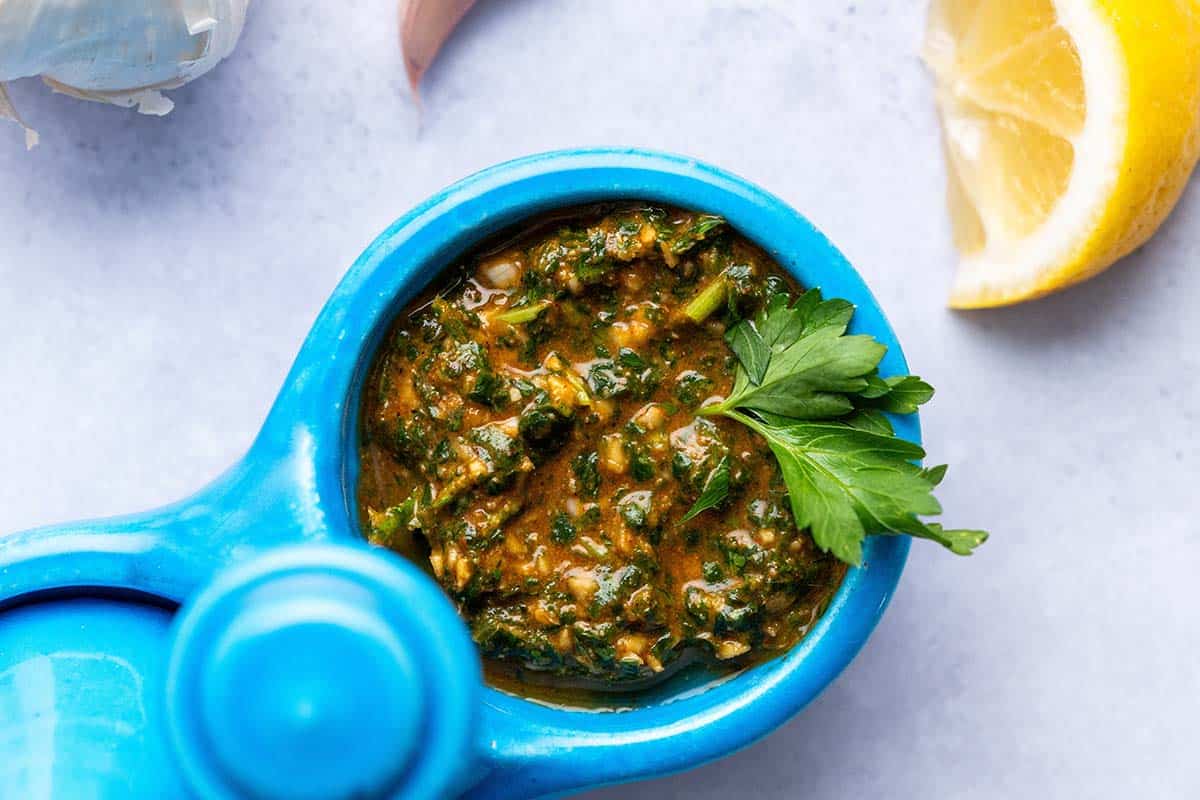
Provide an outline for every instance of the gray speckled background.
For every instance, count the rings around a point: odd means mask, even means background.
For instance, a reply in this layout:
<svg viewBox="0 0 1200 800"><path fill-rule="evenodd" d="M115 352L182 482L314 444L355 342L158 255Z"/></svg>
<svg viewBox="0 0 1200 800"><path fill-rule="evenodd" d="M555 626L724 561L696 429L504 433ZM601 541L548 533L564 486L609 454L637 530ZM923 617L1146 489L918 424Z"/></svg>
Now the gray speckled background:
<svg viewBox="0 0 1200 800"><path fill-rule="evenodd" d="M923 416L931 455L954 465L942 495L950 522L990 527L994 541L970 561L918 545L892 607L859 659L800 718L747 752L687 774L594 797L1175 798L1200 796L1200 643L1197 636L1197 477L1200 471L1197 305L1200 300L1200 186L1152 243L1117 269L1067 294L1015 309L967 315L942 308L953 256L941 201L942 170L929 84L917 58L924 12L912 1L483 0L427 81L423 113L408 98L397 51L394 0L343 3L257 0L242 46L215 74L175 93L178 111L163 121L51 96L33 81L16 84L13 98L43 134L43 146L27 156L17 129L0 130L0 531L157 505L194 489L236 459L248 445L314 316L348 264L383 227L416 202L459 176L510 157L556 147L605 143L672 149L715 162L765 186L808 214L857 264L891 317L915 369L939 387L939 398Z"/></svg>

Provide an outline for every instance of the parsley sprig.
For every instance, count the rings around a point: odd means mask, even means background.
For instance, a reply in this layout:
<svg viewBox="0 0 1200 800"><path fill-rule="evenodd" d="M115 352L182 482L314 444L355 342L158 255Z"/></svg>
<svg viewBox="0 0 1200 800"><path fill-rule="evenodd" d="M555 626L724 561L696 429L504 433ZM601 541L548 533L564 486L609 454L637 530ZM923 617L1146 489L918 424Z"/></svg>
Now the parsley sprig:
<svg viewBox="0 0 1200 800"><path fill-rule="evenodd" d="M885 413L910 415L933 396L933 388L915 376L881 377L877 370L887 348L870 336L846 333L855 308L843 299L825 300L816 289L805 292L793 303L786 293L775 293L755 318L742 321L728 331L726 339L740 364L729 397L700 409L701 416L726 416L747 426L764 438L780 464L797 527L809 530L819 548L854 566L862 562L862 544L867 534L905 534L936 541L958 555L968 555L988 538L985 531L950 529L920 519L942 512L932 492L945 475L945 466L923 469L918 463L925 455L923 448L897 437ZM688 519L722 502L729 486L728 474L711 476Z"/></svg>

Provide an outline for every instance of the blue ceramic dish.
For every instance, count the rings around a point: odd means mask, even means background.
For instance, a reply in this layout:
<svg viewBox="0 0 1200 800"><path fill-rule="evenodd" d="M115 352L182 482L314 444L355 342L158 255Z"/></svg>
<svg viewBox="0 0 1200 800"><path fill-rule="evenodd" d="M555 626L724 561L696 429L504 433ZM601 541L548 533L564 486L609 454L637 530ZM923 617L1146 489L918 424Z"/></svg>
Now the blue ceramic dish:
<svg viewBox="0 0 1200 800"><path fill-rule="evenodd" d="M403 798L460 794L481 798L539 797L684 770L748 745L799 712L849 663L877 624L901 575L909 544L907 537L870 537L862 567L851 570L820 624L789 654L720 681L676 678L617 712L570 710L531 702L483 686L466 632L434 585L412 566L364 547L356 519L357 412L363 378L389 322L441 269L494 233L549 209L603 200L644 199L720 214L807 285L857 304L853 327L888 345L883 374L907 373L900 346L866 285L836 249L795 210L735 176L688 159L641 151L604 149L549 153L506 163L461 181L405 215L373 243L347 273L316 322L258 438L242 461L208 488L175 506L131 517L29 531L0 541L0 720L17 732L1 755L20 797L49 786L55 796L331 796L356 790ZM895 420L900 435L918 441L916 417ZM387 666L363 677L365 663ZM106 753L103 770L95 767L97 751Z"/></svg>

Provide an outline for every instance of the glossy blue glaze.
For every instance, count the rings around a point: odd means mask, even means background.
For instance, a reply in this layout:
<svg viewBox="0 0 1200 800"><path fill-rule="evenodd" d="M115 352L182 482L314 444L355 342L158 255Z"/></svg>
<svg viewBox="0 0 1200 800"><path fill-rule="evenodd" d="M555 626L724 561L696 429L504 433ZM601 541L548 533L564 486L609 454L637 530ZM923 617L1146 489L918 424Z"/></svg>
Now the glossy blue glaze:
<svg viewBox="0 0 1200 800"><path fill-rule="evenodd" d="M357 410L363 377L390 321L439 271L483 239L534 214L565 205L609 199L640 198L718 213L773 255L803 283L857 304L854 329L871 333L890 348L881 370L890 375L907 371L898 342L865 285L837 250L801 216L776 198L728 173L679 157L627 150L581 150L527 157L474 175L420 205L387 230L353 265L318 318L258 438L240 464L192 498L162 510L120 519L37 530L6 538L0 552L0 601L54 588L134 590L178 602L188 601L222 569L291 542L353 542L360 539L354 507L357 466ZM908 549L907 537L871 537L862 567L851 571L828 612L806 639L788 655L719 682L696 676L671 681L616 714L548 707L485 688L481 693L480 722L474 748L461 754L456 778L469 796L482 798L537 797L684 769L750 744L799 711L848 664L878 621L900 576ZM915 417L897 420L898 433L917 442L919 426ZM425 704L441 702L436 689L422 696ZM460 635L462 626L450 619L445 625ZM63 607L63 625L75 612ZM0 707L8 700L0 684Z"/></svg>
<svg viewBox="0 0 1200 800"><path fill-rule="evenodd" d="M88 598L26 604L0 613L0 799L43 800L50 798L88 798L92 800L126 800L130 798L174 798L183 796L183 788L169 752L162 699L171 611L134 601Z"/></svg>
<svg viewBox="0 0 1200 800"><path fill-rule="evenodd" d="M457 784L477 722L481 676L474 646L448 597L415 565L385 551L342 545L302 545L277 549L227 571L188 604L176 624L166 688L167 725L183 771L205 797L305 800L391 796L402 784L405 798L436 800Z"/></svg>

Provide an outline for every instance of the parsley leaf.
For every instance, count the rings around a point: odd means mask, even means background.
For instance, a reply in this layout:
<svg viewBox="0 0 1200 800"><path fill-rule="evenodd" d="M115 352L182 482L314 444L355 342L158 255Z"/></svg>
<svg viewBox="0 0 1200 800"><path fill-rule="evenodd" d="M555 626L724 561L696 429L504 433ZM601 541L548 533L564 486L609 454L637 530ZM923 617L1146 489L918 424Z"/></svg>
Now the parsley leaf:
<svg viewBox="0 0 1200 800"><path fill-rule="evenodd" d="M729 414L763 436L780 463L797 525L809 529L818 546L850 564L861 564L863 540L868 533L903 533L940 542L956 553L966 555L987 538L985 533L977 531L955 531L922 522L918 516L939 514L942 508L931 493L945 469L924 470L914 462L925 456L923 449L892 434L860 429L844 422L796 422L774 426L738 412Z"/></svg>
<svg viewBox="0 0 1200 800"><path fill-rule="evenodd" d="M916 412L920 406L932 400L934 388L916 376L896 376L883 379L876 376L869 381L868 389L860 394L860 405L879 409L889 413L905 415Z"/></svg>
<svg viewBox="0 0 1200 800"><path fill-rule="evenodd" d="M772 295L756 319L756 324L766 343L774 349L781 344L784 346L816 330L827 328L837 331L839 335L845 332L853 315L854 309L853 305L842 299L824 300L818 288L801 294L795 303L791 303L791 296L784 292L779 292Z"/></svg>
<svg viewBox="0 0 1200 800"><path fill-rule="evenodd" d="M781 468L797 527L809 530L817 546L849 564L861 564L863 542L868 534L906 534L935 541L957 554L968 555L988 538L986 531L949 529L920 519L942 511L932 492L945 476L946 467L921 468L924 449L896 436L887 414L912 414L933 396L933 388L915 376L880 377L876 371L887 349L871 336L846 334L854 309L843 300L824 300L816 289L802 294L794 303L785 292L772 295L756 319L741 321L725 337L740 364L732 391L724 401L701 408L700 415L723 415L747 426L765 438ZM729 490L727 471L722 487L714 469L687 520L722 501Z"/></svg>
<svg viewBox="0 0 1200 800"><path fill-rule="evenodd" d="M771 350L752 323L747 321L733 327L725 337L728 344L747 373L747 378L755 387L761 384L771 357Z"/></svg>
<svg viewBox="0 0 1200 800"><path fill-rule="evenodd" d="M700 495L696 502L681 520L681 522L687 522L705 511L719 506L728 496L730 485L730 468L728 456L724 456L710 472L706 479Z"/></svg>
<svg viewBox="0 0 1200 800"><path fill-rule="evenodd" d="M726 338L741 364L729 397L721 403L701 410L702 414L720 414L739 408L780 415L795 419L830 419L852 412L856 406L852 396L863 395L859 404L879 403L892 395L893 387L875 374L886 348L868 335L845 335L854 307L843 300L823 300L818 289L802 294L793 305L787 293L774 293L755 320L745 320L731 329Z"/></svg>
<svg viewBox="0 0 1200 800"><path fill-rule="evenodd" d="M844 419L846 424L858 429L890 436L894 435L894 429L889 419L881 412L877 410L865 410Z"/></svg>
<svg viewBox="0 0 1200 800"><path fill-rule="evenodd" d="M668 236L666 244L673 254L680 255L686 253L699 243L707 238L709 234L725 226L725 221L722 217L706 214L701 214L693 218L689 218L676 225Z"/></svg>

